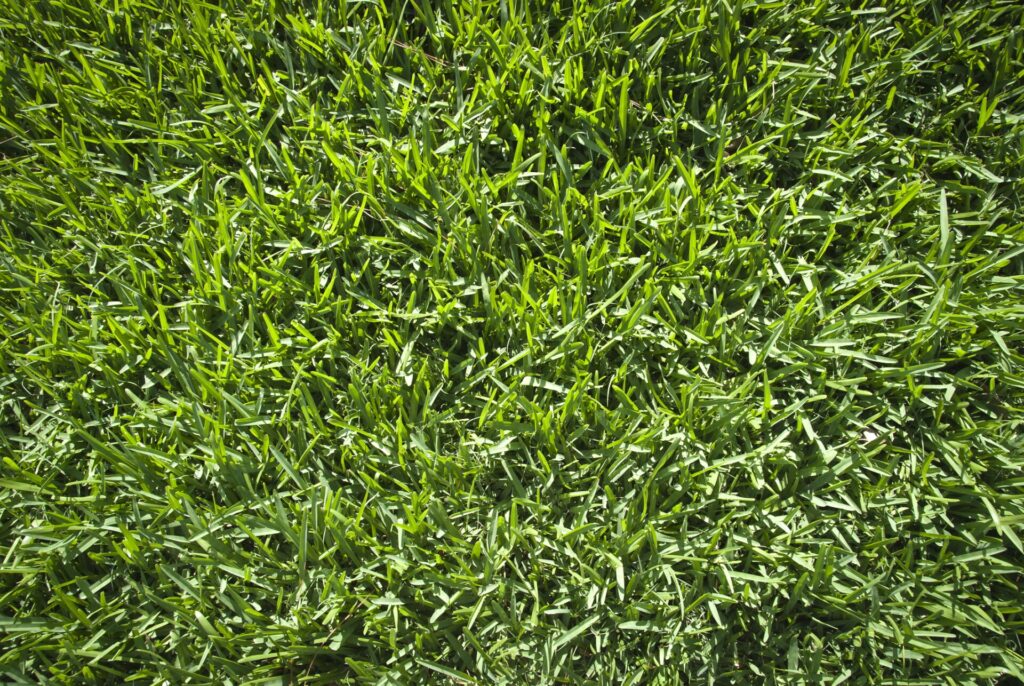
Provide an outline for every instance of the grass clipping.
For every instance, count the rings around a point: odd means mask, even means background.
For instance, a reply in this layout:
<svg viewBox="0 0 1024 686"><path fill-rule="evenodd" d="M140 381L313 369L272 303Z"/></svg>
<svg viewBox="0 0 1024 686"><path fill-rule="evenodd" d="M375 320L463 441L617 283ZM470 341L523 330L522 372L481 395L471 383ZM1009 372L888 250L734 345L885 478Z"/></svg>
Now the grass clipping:
<svg viewBox="0 0 1024 686"><path fill-rule="evenodd" d="M1014 683L1022 677L1024 317L1024 125L1024 6L1014 2L758 3L391 0L241 3L0 0L0 676L9 683L384 684Z"/></svg>

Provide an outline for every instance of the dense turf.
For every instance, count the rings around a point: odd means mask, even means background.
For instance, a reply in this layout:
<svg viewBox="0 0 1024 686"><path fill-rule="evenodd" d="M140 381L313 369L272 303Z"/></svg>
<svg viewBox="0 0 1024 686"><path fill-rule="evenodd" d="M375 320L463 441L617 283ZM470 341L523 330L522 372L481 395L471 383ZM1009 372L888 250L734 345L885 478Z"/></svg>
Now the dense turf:
<svg viewBox="0 0 1024 686"><path fill-rule="evenodd" d="M186 683L1007 683L1023 675L1024 357L1024 7L1014 2L764 3L387 0L291 3L1 0L0 38L0 674L10 682Z"/></svg>

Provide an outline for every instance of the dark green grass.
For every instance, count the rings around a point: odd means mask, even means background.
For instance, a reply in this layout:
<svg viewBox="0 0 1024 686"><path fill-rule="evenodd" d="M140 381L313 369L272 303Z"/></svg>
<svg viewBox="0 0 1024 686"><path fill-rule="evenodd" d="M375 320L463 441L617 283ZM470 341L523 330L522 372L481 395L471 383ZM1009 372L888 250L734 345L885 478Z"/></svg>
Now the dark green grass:
<svg viewBox="0 0 1024 686"><path fill-rule="evenodd" d="M692 3L406 0L241 3L1 0L0 34L0 673L8 683L596 683L1008 684L1024 676L1024 460L1021 443L1024 396L1024 7L1014 2Z"/></svg>

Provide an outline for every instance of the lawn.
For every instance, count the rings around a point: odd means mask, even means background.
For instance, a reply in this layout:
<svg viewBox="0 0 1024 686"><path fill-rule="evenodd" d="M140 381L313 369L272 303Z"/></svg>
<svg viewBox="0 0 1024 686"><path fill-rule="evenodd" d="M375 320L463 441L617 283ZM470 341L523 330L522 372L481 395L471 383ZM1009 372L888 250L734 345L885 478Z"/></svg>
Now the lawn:
<svg viewBox="0 0 1024 686"><path fill-rule="evenodd" d="M5 683L110 684L1018 684L1024 673L1024 5L1008 0L858 2L415 0L223 0L0 0L0 677Z"/></svg>

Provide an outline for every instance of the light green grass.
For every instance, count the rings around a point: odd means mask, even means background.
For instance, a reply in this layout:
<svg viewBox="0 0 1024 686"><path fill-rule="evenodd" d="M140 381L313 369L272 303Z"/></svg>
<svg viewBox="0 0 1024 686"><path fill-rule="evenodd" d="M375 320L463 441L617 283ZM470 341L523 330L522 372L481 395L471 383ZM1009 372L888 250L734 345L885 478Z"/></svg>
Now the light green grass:
<svg viewBox="0 0 1024 686"><path fill-rule="evenodd" d="M1024 6L1012 1L835 3L382 0L292 3L1 0L0 34L0 674L6 683L635 684L1005 684L1024 677L1024 454L1021 443L1024 402Z"/></svg>

